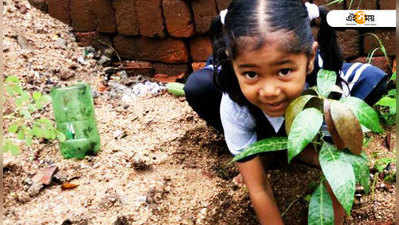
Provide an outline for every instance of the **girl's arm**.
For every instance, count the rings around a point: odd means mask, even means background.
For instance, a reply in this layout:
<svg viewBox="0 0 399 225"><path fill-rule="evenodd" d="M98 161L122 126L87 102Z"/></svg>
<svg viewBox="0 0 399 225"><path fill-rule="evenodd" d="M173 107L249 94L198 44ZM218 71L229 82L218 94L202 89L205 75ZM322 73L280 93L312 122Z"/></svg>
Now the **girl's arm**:
<svg viewBox="0 0 399 225"><path fill-rule="evenodd" d="M239 167L240 172L249 191L250 198L253 205L255 209L257 216L259 220L262 225L284 225L278 208L275 202L270 184L267 179L264 170L262 163L259 157L255 157L255 158L248 161L247 162L237 163Z"/></svg>

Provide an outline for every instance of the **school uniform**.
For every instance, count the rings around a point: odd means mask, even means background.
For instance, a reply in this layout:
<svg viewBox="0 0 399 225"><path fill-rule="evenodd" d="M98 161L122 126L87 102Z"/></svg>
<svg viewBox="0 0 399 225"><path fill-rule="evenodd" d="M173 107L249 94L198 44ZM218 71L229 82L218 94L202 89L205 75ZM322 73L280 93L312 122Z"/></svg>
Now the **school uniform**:
<svg viewBox="0 0 399 225"><path fill-rule="evenodd" d="M227 93L223 93L214 85L213 80L214 69L212 63L212 56L207 61L206 67L190 75L185 85L184 89L188 103L198 114L202 118L209 124L224 134L225 140L229 151L234 155L238 154L251 144L257 141L265 138L286 136L284 121L284 117L269 117L258 108L252 105L246 106L241 106L232 100ZM388 76L380 69L370 64L354 63L344 63L339 75L346 81L348 85L343 85L344 95L357 97L366 101L369 105L373 105L385 93ZM323 65L322 59L319 54L315 59L315 67L311 75L307 75L306 88L315 85L316 81L317 73ZM284 156L286 162L286 151L280 151L271 154ZM251 156L240 161L246 161L256 156Z"/></svg>

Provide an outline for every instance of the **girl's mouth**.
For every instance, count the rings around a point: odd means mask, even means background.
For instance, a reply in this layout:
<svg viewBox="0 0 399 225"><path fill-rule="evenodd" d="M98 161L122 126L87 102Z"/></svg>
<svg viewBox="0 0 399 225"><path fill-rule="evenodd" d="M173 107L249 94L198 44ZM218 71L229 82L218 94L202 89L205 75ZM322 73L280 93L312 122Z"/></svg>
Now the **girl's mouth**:
<svg viewBox="0 0 399 225"><path fill-rule="evenodd" d="M284 109L284 108L286 104L285 104L286 102L284 101L282 101L277 103L271 104L265 104L267 109L267 111L273 112L280 111L283 109Z"/></svg>

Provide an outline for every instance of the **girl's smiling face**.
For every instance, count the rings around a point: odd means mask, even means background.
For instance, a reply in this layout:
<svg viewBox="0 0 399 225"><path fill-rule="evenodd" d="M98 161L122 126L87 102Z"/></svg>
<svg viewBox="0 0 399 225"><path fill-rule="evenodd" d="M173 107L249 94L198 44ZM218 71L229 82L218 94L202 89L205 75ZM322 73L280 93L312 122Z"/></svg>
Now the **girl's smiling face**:
<svg viewBox="0 0 399 225"><path fill-rule="evenodd" d="M314 59L316 54L317 42L313 42L312 54L308 55L304 53L295 54L284 51L284 41L276 37L272 39L268 38L263 46L255 50L249 51L241 51L233 61L233 67L239 83L242 92L249 102L258 107L269 116L274 117L283 116L290 102L301 95L304 89L305 85L306 76L313 71L314 63Z"/></svg>

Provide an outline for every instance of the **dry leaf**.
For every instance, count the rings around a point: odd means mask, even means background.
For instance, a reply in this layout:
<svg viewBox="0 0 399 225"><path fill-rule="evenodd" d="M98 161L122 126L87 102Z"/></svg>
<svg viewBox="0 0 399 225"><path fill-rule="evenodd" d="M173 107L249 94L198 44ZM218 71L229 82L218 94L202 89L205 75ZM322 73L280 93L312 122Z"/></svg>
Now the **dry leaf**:
<svg viewBox="0 0 399 225"><path fill-rule="evenodd" d="M363 133L360 124L358 120L352 111L345 105L337 101L332 101L330 105L330 111L331 117L338 133L343 142L345 147L346 147L354 154L358 155L362 152L363 137Z"/></svg>
<svg viewBox="0 0 399 225"><path fill-rule="evenodd" d="M63 191L64 190L67 190L76 188L78 185L79 184L75 184L66 182L67 183L63 183L61 187Z"/></svg>
<svg viewBox="0 0 399 225"><path fill-rule="evenodd" d="M342 149L344 148L344 144L342 140L339 136L332 120L330 112L330 102L327 100L325 100L324 103L324 115L328 130L332 137L334 143L338 149Z"/></svg>

